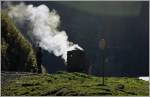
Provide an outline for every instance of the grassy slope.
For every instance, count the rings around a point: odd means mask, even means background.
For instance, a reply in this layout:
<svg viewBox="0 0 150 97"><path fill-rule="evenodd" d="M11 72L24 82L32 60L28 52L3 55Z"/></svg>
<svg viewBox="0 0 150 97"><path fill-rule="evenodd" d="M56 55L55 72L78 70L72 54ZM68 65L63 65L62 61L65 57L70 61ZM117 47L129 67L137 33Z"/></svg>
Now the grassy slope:
<svg viewBox="0 0 150 97"><path fill-rule="evenodd" d="M63 72L59 72L56 74L52 74L44 75L38 74L40 75L25 76L10 82L10 84L6 87L2 87L2 95L39 95L37 96L44 95L88 95L86 96L95 95L125 95L123 96L130 95L148 95L149 91L149 83L145 81L137 79L138 78L119 77L107 77L105 81L106 81L106 85L105 86L101 85L102 78L94 76L84 74L80 73L71 73ZM117 90L116 88L118 84L122 84L125 86L123 90Z"/></svg>

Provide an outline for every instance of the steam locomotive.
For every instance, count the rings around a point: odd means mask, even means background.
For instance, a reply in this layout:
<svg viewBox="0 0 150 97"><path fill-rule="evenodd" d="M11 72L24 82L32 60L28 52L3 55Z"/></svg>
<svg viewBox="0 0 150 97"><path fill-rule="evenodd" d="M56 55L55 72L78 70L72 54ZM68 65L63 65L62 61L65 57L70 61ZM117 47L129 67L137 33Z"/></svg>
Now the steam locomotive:
<svg viewBox="0 0 150 97"><path fill-rule="evenodd" d="M85 52L81 50L71 50L73 51L68 51L67 54L67 71L70 72L81 72L89 74L91 70L91 65L89 61L86 56Z"/></svg>

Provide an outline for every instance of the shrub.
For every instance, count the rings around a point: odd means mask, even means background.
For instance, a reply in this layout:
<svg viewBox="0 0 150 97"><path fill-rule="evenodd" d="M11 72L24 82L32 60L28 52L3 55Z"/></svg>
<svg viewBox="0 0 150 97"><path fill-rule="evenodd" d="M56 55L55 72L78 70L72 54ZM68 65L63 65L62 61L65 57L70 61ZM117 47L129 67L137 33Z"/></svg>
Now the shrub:
<svg viewBox="0 0 150 97"><path fill-rule="evenodd" d="M20 32L16 27L12 20L11 20L7 14L7 12L3 11L1 13L1 29L2 35L1 33L2 39L1 49L2 51L2 70L23 71L37 71L37 65L36 56L31 44L29 42Z"/></svg>

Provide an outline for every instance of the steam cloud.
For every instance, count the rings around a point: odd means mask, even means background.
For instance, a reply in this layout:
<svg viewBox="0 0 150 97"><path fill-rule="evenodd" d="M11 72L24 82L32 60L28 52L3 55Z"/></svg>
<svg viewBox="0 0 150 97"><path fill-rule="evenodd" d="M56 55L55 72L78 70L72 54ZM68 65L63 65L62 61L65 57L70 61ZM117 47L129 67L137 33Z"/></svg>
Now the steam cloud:
<svg viewBox="0 0 150 97"><path fill-rule="evenodd" d="M65 31L59 31L58 29L60 22L60 17L55 10L50 11L48 7L45 5L41 5L37 7L35 7L32 5L25 5L24 3L20 3L19 5L14 6L10 6L10 10L8 13L8 15L12 18L17 21L22 22L25 20L29 21L31 33L32 34L31 37L35 39L36 44L37 44L42 48L46 50L50 53L52 53L57 56L61 56L64 60L66 63L67 57L67 51L69 51L77 49L84 50L77 44L73 44L73 43L68 41L68 37Z"/></svg>

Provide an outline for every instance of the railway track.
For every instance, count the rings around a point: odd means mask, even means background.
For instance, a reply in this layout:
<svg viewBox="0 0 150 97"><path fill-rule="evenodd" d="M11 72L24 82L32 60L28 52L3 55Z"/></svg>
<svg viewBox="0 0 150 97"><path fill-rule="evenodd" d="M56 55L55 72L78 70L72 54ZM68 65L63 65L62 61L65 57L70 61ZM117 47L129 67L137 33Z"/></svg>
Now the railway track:
<svg viewBox="0 0 150 97"><path fill-rule="evenodd" d="M37 74L37 73L23 72L12 72L6 71L2 71L1 74L1 87L3 87L9 83L10 81L23 76L28 76Z"/></svg>

